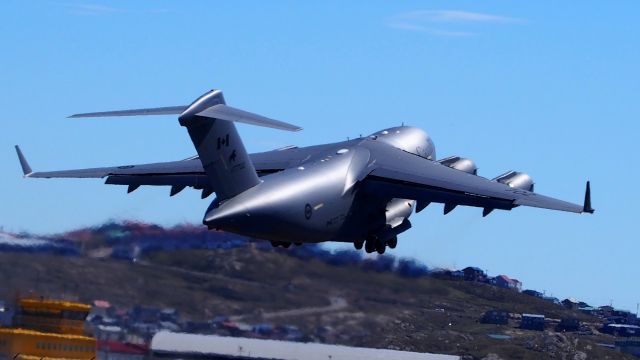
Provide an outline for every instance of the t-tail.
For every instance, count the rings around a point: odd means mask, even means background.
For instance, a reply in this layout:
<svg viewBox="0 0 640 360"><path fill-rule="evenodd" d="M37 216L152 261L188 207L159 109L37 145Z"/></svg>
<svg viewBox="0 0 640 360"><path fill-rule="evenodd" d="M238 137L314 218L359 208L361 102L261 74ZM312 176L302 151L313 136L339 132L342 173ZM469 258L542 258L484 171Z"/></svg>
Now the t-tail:
<svg viewBox="0 0 640 360"><path fill-rule="evenodd" d="M190 105L179 117L180 124L186 128L196 149L212 188L216 193L217 198L221 200L230 198L261 183L233 122L222 120L215 113L212 117L202 114L218 105L225 105L222 91L216 90L204 94Z"/></svg>
<svg viewBox="0 0 640 360"><path fill-rule="evenodd" d="M190 106L180 106L88 113L72 115L71 118L152 115L160 115L179 114L179 121L182 126L186 127L206 173L211 190L215 191L218 200L222 201L235 196L260 183L259 178L239 135L235 126L234 122L238 122L267 127L290 131L300 131L300 127L227 106L221 90L211 90L198 98ZM24 170L26 162L21 160Z"/></svg>

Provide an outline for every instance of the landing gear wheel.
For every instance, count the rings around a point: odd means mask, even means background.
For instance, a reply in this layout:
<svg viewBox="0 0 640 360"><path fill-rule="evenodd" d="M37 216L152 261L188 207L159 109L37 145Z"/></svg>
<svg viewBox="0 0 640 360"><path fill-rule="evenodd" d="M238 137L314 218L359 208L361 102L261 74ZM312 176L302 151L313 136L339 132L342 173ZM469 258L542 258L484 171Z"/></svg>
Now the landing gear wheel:
<svg viewBox="0 0 640 360"><path fill-rule="evenodd" d="M397 241L398 241L397 237L394 237L387 242L387 246L391 249L395 249L397 245Z"/></svg>
<svg viewBox="0 0 640 360"><path fill-rule="evenodd" d="M376 244L376 250L378 253L379 254L384 254L386 249L386 245L384 242L380 241L379 240Z"/></svg>
<svg viewBox="0 0 640 360"><path fill-rule="evenodd" d="M356 250L360 250L362 249L364 245L364 241L355 241L354 244L354 246Z"/></svg>
<svg viewBox="0 0 640 360"><path fill-rule="evenodd" d="M367 239L364 245L366 253L371 253L375 251L376 247L376 239L374 238L370 238L368 239Z"/></svg>
<svg viewBox="0 0 640 360"><path fill-rule="evenodd" d="M285 248L289 248L291 245L291 243L289 242L282 242L281 245L282 246Z"/></svg>

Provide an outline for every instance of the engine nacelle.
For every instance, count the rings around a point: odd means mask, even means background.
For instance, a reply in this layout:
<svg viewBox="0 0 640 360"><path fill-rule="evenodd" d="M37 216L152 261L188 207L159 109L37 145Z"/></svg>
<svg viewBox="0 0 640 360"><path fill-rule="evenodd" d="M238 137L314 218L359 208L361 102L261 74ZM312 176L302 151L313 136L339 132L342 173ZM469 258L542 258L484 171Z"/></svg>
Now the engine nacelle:
<svg viewBox="0 0 640 360"><path fill-rule="evenodd" d="M386 220L386 224L393 228L399 226L406 219L411 215L416 203L414 200L394 198L386 205L385 212Z"/></svg>
<svg viewBox="0 0 640 360"><path fill-rule="evenodd" d="M510 187L530 191L534 191L534 183L532 178L528 174L520 172L513 171L509 171L493 179L493 180L504 184Z"/></svg>
<svg viewBox="0 0 640 360"><path fill-rule="evenodd" d="M456 156L452 156L438 161L440 164L462 171L466 172L470 174L477 175L477 167L473 161L469 159Z"/></svg>

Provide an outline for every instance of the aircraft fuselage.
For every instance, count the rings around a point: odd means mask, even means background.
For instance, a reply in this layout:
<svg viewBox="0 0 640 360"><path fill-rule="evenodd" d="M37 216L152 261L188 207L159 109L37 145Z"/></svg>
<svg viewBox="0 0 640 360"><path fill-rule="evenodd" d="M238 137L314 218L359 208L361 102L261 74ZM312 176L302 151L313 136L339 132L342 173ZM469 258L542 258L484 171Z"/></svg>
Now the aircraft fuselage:
<svg viewBox="0 0 640 360"><path fill-rule="evenodd" d="M401 232L410 228L409 218L415 205L414 201L402 199L386 199L375 196L359 186L359 181L369 174L376 166L370 154L380 148L404 146L403 150L425 157L435 157L435 150L432 142L422 130L409 127L400 127L385 130L358 141L336 144L336 148L327 147L326 152L302 162L298 166L261 177L261 183L230 199L223 201L215 200L206 212L203 222L209 227L282 243L294 243L336 241L359 243L373 236L383 236L392 239Z"/></svg>

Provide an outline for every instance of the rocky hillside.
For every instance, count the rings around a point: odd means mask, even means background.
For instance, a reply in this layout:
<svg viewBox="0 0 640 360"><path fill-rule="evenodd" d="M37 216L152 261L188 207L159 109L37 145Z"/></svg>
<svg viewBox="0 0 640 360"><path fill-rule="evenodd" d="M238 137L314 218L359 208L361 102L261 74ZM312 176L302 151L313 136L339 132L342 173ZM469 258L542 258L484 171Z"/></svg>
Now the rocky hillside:
<svg viewBox="0 0 640 360"><path fill-rule="evenodd" d="M77 254L0 250L0 299L10 299L18 292L25 293L30 291L47 296L71 295L85 301L104 298L117 306L128 308L135 304L175 308L187 319L209 319L221 314L246 323L276 322L296 325L304 334L318 334L318 329L327 329L327 336L310 335L309 340L360 346L465 355L470 358L513 359L618 359L626 356L597 344L613 344L615 338L598 332L597 320L538 298L480 283L439 279L418 271L411 265L411 271L402 270L397 261L392 266L385 256L364 260L355 255L342 254L337 262L312 256L298 248L272 250L260 243L248 241L227 246L208 246L204 249L153 247L147 251L132 250L135 258L104 256L114 249L113 242L104 236L93 239L89 233L67 237L71 243L83 241ZM520 313L541 313L552 319L543 332L518 329ZM493 309L503 309L513 313L508 325L485 325L478 321L484 312ZM586 325L580 333L560 333L553 330L559 318L577 316Z"/></svg>

